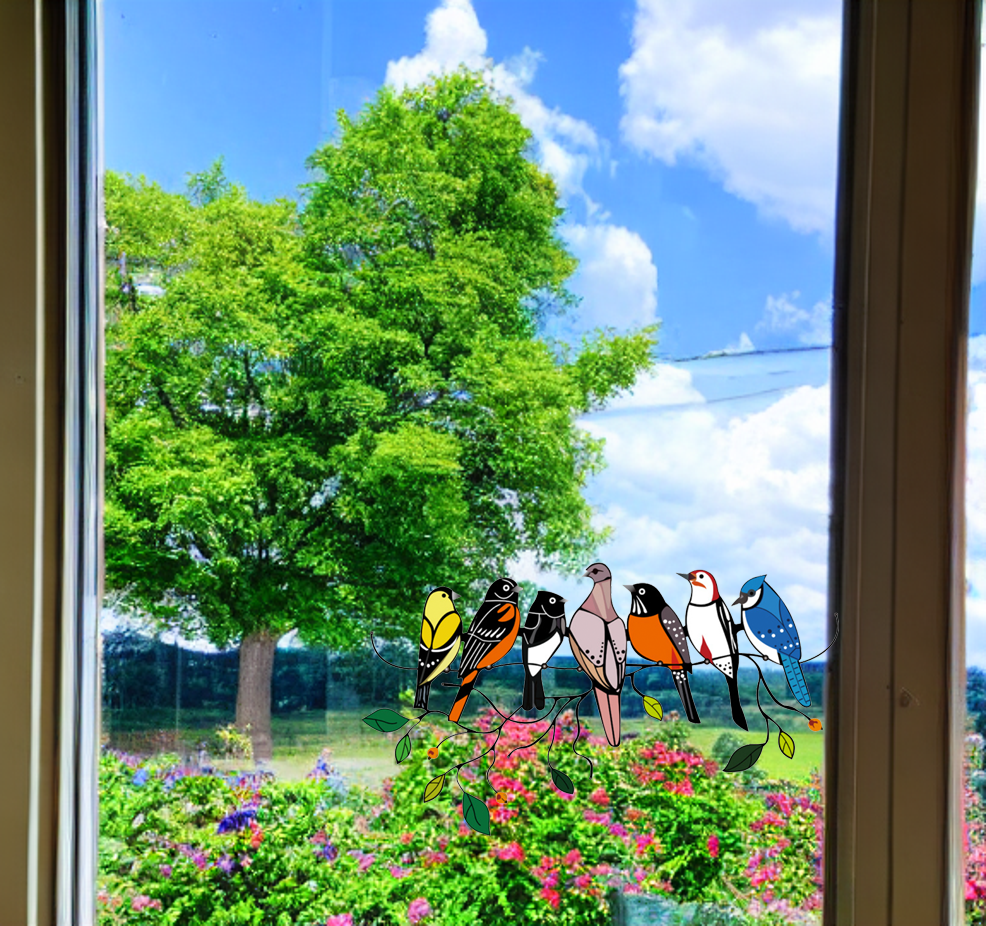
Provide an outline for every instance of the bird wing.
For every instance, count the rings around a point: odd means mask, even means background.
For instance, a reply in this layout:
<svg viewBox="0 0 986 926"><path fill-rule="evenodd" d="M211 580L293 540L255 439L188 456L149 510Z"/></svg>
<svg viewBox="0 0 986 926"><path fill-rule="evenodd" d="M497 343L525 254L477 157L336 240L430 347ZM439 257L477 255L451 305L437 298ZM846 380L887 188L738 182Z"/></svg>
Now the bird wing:
<svg viewBox="0 0 986 926"><path fill-rule="evenodd" d="M418 687L430 681L447 668L454 659L461 633L461 619L454 609L439 618L438 627L433 627L428 617L423 618L419 650L419 661L417 679Z"/></svg>
<svg viewBox="0 0 986 926"><path fill-rule="evenodd" d="M715 606L719 622L726 637L727 644L730 648L730 653L735 654L738 650L735 626L728 608L721 597L716 599Z"/></svg>
<svg viewBox="0 0 986 926"><path fill-rule="evenodd" d="M610 639L611 651L607 655L605 670L606 677L610 684L617 692L621 690L625 677L628 641L626 626L621 618L617 617L616 619L606 622L605 626Z"/></svg>
<svg viewBox="0 0 986 926"><path fill-rule="evenodd" d="M541 612L537 612L532 609L528 613L524 622L519 631L528 642L533 639L534 635L538 628L544 616Z"/></svg>
<svg viewBox="0 0 986 926"><path fill-rule="evenodd" d="M661 624L671 641L680 658L685 665L687 671L692 672L691 660L686 633L677 615L670 606L665 605L660 614Z"/></svg>
<svg viewBox="0 0 986 926"><path fill-rule="evenodd" d="M585 673L594 684L607 689L608 686L602 673L602 669L594 664L589 658L577 645L573 645L572 650L576 660Z"/></svg>
<svg viewBox="0 0 986 926"><path fill-rule="evenodd" d="M495 601L482 606L472 621L460 661L459 678L463 678L469 673L486 665L486 660L498 646L506 642L508 636L512 646L519 626L519 616L517 606L509 602Z"/></svg>
<svg viewBox="0 0 986 926"><path fill-rule="evenodd" d="M606 638L606 623L598 616L581 608L572 617L569 627L569 635L575 643L572 647L573 651L578 650L595 668L601 672L604 662Z"/></svg>
<svg viewBox="0 0 986 926"><path fill-rule="evenodd" d="M784 602L778 597L781 618L783 622L785 633L792 637L793 647L789 650L783 650L795 659L800 660L801 656L801 648L799 634L794 622L793 617Z"/></svg>

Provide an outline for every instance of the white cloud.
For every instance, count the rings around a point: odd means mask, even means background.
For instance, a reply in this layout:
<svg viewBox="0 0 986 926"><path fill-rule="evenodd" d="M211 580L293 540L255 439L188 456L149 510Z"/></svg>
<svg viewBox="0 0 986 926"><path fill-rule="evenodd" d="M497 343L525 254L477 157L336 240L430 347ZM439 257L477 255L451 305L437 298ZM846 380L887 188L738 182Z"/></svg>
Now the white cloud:
<svg viewBox="0 0 986 926"><path fill-rule="evenodd" d="M426 38L425 48L416 55L389 62L386 71L386 83L399 88L421 84L431 76L453 71L462 64L473 70L485 69L486 64L487 37L469 0L443 0L442 4L428 15L425 28Z"/></svg>
<svg viewBox="0 0 986 926"><path fill-rule="evenodd" d="M691 374L685 369L668 364L658 364L651 372L640 377L631 390L612 401L607 407L609 413L668 406L701 404L706 400L701 392L693 386Z"/></svg>
<svg viewBox="0 0 986 926"><path fill-rule="evenodd" d="M966 603L967 660L970 665L986 666L986 336L971 338L969 346L968 411L966 438L967 455L966 506L966 536L967 550L966 573L968 588Z"/></svg>
<svg viewBox="0 0 986 926"><path fill-rule="evenodd" d="M621 125L624 137L635 148L673 165L682 156L695 159L721 180L728 191L758 206L764 214L785 219L795 230L831 234L834 217L842 6L834 0L737 3L729 0L638 0L633 30L633 53L620 70L625 109Z"/></svg>
<svg viewBox="0 0 986 926"><path fill-rule="evenodd" d="M795 301L801 295L796 291L790 294L784 293L777 297L767 296L764 317L757 325L758 329L774 332L795 333L802 344L809 345L826 345L831 343L832 335L832 309L830 300L819 300L809 310L798 306Z"/></svg>
<svg viewBox="0 0 986 926"><path fill-rule="evenodd" d="M397 89L421 83L434 76L449 73L461 66L483 71L496 92L512 100L513 109L533 135L534 153L542 168L554 178L563 199L570 204L574 201L583 204L588 222L567 224L561 231L580 264L570 288L583 299L576 319L566 321L569 335L606 324L623 329L652 323L656 320L657 272L650 249L640 235L627 228L608 223L604 211L584 190L584 177L590 168L613 168L607 145L589 123L547 105L528 89L536 74L541 55L528 48L514 58L498 63L487 57L487 36L469 0L444 0L427 16L424 48L417 54L389 62L385 81Z"/></svg>
<svg viewBox="0 0 986 926"><path fill-rule="evenodd" d="M729 345L720 352L724 354L732 354L752 352L756 349L754 344L748 334L745 331L741 333L737 343Z"/></svg>
<svg viewBox="0 0 986 926"><path fill-rule="evenodd" d="M535 77L540 55L527 47L520 55L505 62L495 63L486 56L487 37L469 0L442 0L441 4L427 16L425 47L416 55L403 57L387 64L386 83L400 89L422 83L431 77L452 72L461 66L482 71L498 93L513 100L514 109L534 137L539 161L544 169L554 177L564 197L580 196L586 201L590 214L596 206L583 192L583 179L587 169L608 163L607 147L588 123L547 105L527 89Z"/></svg>
<svg viewBox="0 0 986 926"><path fill-rule="evenodd" d="M634 415L616 405L614 411L591 416L583 421L594 436L605 438L607 467L592 485L592 496L600 501L599 522L614 527L614 537L600 555L623 581L653 580L675 606L684 607L688 591L675 573L701 567L714 573L725 595L734 595L749 577L764 573L792 609L801 632L804 655L811 655L825 646L829 495L829 388L802 386L757 412L734 416L713 405L667 410L658 414L641 404ZM673 370L674 389L693 389L687 369L658 367L657 377Z"/></svg>
<svg viewBox="0 0 986 926"><path fill-rule="evenodd" d="M650 249L639 234L624 227L605 223L589 225L567 225L562 228L562 235L581 265L571 284L572 290L582 298L578 313L580 326L586 328L608 325L629 328L652 324L656 319L657 297L657 271Z"/></svg>

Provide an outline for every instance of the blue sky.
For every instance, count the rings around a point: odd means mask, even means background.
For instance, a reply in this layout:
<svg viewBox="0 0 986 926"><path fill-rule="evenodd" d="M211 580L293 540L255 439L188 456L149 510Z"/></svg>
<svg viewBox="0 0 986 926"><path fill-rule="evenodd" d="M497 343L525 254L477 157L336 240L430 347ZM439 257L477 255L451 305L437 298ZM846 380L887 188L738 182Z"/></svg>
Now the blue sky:
<svg viewBox="0 0 986 926"><path fill-rule="evenodd" d="M534 134L536 157L555 177L569 208L560 231L582 264L571 285L584 298L578 313L548 333L569 337L603 322L626 328L661 320L660 353L665 363L607 411L584 419L586 428L607 440L608 469L587 489L601 522L614 528L613 540L601 553L620 582L653 580L684 609L684 586L675 572L709 568L728 590L764 572L792 608L808 653L824 646L828 500L828 350L757 354L750 350L823 346L829 341L841 7L835 0L702 0L294 0L105 0L105 162L110 169L144 175L172 190L223 154L228 175L260 199L294 195L307 178L304 159L332 137L336 108L356 113L385 81L400 87L462 63L485 69ZM973 344L970 417L969 662L986 665L986 481L977 477L986 467L986 341ZM585 596L587 583L543 575L522 561L516 574L554 585L575 604ZM985 257L975 265L971 331L986 330ZM680 363L671 360L725 350L731 356Z"/></svg>
<svg viewBox="0 0 986 926"><path fill-rule="evenodd" d="M385 80L388 62L419 53L424 45L426 19L436 0L263 3L246 0L108 0L105 9L106 61L106 166L150 177L170 189L181 189L187 172L204 169L218 155L225 155L228 173L258 198L293 196L306 178L305 159L332 134L337 107L354 112ZM627 143L619 126L625 110L619 68L629 58L636 6L633 2L477 0L474 12L488 39L486 53L496 62L510 61L529 49L541 56L527 92L591 127L600 142L580 186L610 217L610 224L635 231L659 259L659 315L663 320L662 353L682 357L736 344L744 330L753 339L768 297L799 292L798 304L808 309L830 296L832 268L831 229L808 234L795 232L783 219L763 215L756 205L728 193L718 177L691 158L671 166ZM797 333L760 330L753 343L769 347L798 342ZM572 214L583 219L586 206L579 195L567 197Z"/></svg>

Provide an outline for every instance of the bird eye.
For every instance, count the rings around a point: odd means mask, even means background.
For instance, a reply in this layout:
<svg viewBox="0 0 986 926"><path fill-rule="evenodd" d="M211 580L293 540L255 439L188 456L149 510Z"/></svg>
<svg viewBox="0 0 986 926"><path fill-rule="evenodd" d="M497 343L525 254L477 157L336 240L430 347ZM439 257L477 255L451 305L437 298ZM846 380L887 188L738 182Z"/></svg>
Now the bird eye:
<svg viewBox="0 0 986 926"><path fill-rule="evenodd" d="M645 593L643 588L639 588L641 589L638 589L638 594L642 596L642 595L646 594Z"/></svg>
<svg viewBox="0 0 986 926"><path fill-rule="evenodd" d="M699 578L705 579L705 574L703 573L699 573Z"/></svg>
<svg viewBox="0 0 986 926"><path fill-rule="evenodd" d="M446 597L447 597L445 593L442 593L441 597L445 598Z"/></svg>
<svg viewBox="0 0 986 926"><path fill-rule="evenodd" d="M549 603L553 604L556 602L556 598L552 596L552 597L549 598Z"/></svg>

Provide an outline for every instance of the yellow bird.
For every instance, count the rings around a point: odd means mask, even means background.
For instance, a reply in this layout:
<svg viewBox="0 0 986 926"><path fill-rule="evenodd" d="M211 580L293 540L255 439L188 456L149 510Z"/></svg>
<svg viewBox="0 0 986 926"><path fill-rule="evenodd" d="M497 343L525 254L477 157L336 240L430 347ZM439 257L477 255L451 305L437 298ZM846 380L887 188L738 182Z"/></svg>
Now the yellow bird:
<svg viewBox="0 0 986 926"><path fill-rule="evenodd" d="M427 710L431 683L451 665L457 655L462 631L462 622L453 602L461 596L446 587L439 587L430 592L425 603L420 639L418 672L414 706Z"/></svg>

